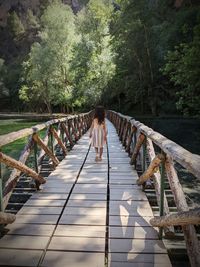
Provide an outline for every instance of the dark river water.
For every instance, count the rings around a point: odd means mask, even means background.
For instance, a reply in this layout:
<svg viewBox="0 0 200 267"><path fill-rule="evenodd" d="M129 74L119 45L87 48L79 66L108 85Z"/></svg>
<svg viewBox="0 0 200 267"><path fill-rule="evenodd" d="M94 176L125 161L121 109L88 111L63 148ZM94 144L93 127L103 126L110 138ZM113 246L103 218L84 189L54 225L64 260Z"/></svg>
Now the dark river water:
<svg viewBox="0 0 200 267"><path fill-rule="evenodd" d="M162 134L191 152L196 154L200 154L200 119L192 119L176 118L172 119L166 118L157 118L153 119L143 118L135 118L138 120L143 123L152 128L156 131Z"/></svg>

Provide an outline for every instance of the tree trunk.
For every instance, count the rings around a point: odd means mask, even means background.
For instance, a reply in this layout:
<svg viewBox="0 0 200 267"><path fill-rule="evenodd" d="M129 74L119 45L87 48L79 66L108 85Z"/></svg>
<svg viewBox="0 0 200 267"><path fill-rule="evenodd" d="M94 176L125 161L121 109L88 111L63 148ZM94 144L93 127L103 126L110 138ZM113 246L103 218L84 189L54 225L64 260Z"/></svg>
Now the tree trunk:
<svg viewBox="0 0 200 267"><path fill-rule="evenodd" d="M49 114L52 114L52 110L50 102L46 102L46 104L47 110Z"/></svg>
<svg viewBox="0 0 200 267"><path fill-rule="evenodd" d="M45 88L45 94L47 95L43 96L45 105L46 105L48 113L51 114L52 114L52 112L51 103L49 99L48 84L48 80L46 79L43 84Z"/></svg>

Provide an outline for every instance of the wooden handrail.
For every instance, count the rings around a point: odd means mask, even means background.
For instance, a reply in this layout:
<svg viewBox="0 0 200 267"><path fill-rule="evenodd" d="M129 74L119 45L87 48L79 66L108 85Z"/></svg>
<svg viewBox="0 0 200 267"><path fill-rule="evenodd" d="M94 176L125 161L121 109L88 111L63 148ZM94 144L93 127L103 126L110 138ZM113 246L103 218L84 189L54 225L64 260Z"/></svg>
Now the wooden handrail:
<svg viewBox="0 0 200 267"><path fill-rule="evenodd" d="M58 119L54 119L41 124L38 124L34 126L31 128L26 128L15 132L7 133L9 134L0 135L0 147L1 147L17 140L28 136L32 134L40 131L50 126L59 123L67 121L65 120L70 120L76 118L77 118L78 115L71 115L66 117ZM85 113L81 114L81 116L85 116L90 114L92 112L87 112L89 113Z"/></svg>
<svg viewBox="0 0 200 267"><path fill-rule="evenodd" d="M200 180L200 156L192 153L182 147L169 139L140 122L132 118L133 117L123 115L114 111L110 111L118 115L119 117L127 119L127 121L130 121L131 125L136 127L138 131L142 133L147 137L149 138L158 146L168 155L175 161L182 165L184 167Z"/></svg>
<svg viewBox="0 0 200 267"><path fill-rule="evenodd" d="M150 128L139 122L129 116L125 116L114 111L109 111L108 114L109 119L114 123L120 138L126 131L125 127L121 127L123 120L123 124L130 123L132 128L135 127L134 130L137 134L137 137L134 141L134 149L130 152L131 142L133 143L133 130L127 136L127 140L123 142L123 144L128 152L132 154L131 161L132 164L136 162L137 157L141 151L141 148L146 146L148 157L150 161L150 167L145 171L143 167L143 173L138 182L140 184L141 184L153 175L153 178L157 200L160 212L160 216L165 215L165 216L158 219L152 219L151 221L154 226L164 227L173 226L175 217L169 214L169 209L166 197L164 191L164 176L166 176L173 194L175 203L178 211L177 217L180 215L179 224L181 220L181 214L184 213L184 224L181 224L186 244L188 254L190 261L192 267L196 267L200 266L200 247L194 225L190 224L198 222L199 211L193 218L193 222L189 217L185 216L185 213L191 214L188 207L184 193L173 164L173 161L177 162L185 168L197 178L200 179L200 156L193 154L174 142ZM156 156L153 144L157 145L165 155L165 159L162 163L162 176L158 169L158 172L154 172L155 163L161 163L160 159ZM144 153L143 154L143 163L146 159ZM160 227L160 232L162 237L162 231ZM144 142L145 138L147 142Z"/></svg>
<svg viewBox="0 0 200 267"><path fill-rule="evenodd" d="M41 168L42 160L46 154L52 161L55 167L59 164L59 160L57 158L54 153L54 148L57 144L61 148L65 156L67 152L67 148L63 142L67 137L67 143L69 140L71 148L73 146L72 135L74 136L77 141L85 131L90 127L91 121L92 112L87 113L76 115L71 115L63 118L55 119L49 121L41 124L36 125L31 128L24 129L4 135L0 135L0 147L8 144L24 137L29 136L28 142L22 152L18 161L0 152L0 162L4 163L5 165L10 166L13 170L3 190L3 199L0 199L1 205L4 211L8 203L10 197L17 183L21 173L25 173L34 179L40 181L36 184L38 190L40 184L45 182L45 180L39 173ZM35 162L35 171L25 165L31 152L34 146ZM47 129L45 136L43 141L39 135L39 132L44 129ZM53 147L49 148L49 135L51 135L51 144ZM37 154L37 144L41 149L39 152L39 157ZM54 124L55 128L53 128Z"/></svg>

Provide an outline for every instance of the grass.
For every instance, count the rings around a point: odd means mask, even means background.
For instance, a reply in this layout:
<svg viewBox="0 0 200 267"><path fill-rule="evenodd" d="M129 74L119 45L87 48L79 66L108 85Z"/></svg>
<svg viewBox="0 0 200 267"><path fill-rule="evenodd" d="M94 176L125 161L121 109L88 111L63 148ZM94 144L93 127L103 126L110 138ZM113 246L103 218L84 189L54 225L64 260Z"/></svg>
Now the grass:
<svg viewBox="0 0 200 267"><path fill-rule="evenodd" d="M0 120L0 135L8 134L8 133L31 127L37 124L43 122L33 121L29 121L21 119L10 119L8 120ZM2 147L1 146L1 151L7 155L13 158L18 160L21 153L28 140L29 136L22 138ZM11 171L11 169L2 164L2 168L1 170L4 181L7 180L8 177ZM43 136L45 132L45 130L44 130L40 132L40 136L44 137Z"/></svg>
<svg viewBox="0 0 200 267"><path fill-rule="evenodd" d="M31 127L39 123L36 121L29 121L21 119L10 119L8 120L0 120L0 135L6 134L12 132L17 131L22 129Z"/></svg>
<svg viewBox="0 0 200 267"><path fill-rule="evenodd" d="M11 119L9 120L0 120L0 135L8 134L8 133L31 127L37 124L39 123L36 121L28 121L20 119L15 119L17 120ZM28 137L26 137L21 139L20 139L13 142L1 148L2 152L16 159L19 158L21 151L27 142L28 141Z"/></svg>

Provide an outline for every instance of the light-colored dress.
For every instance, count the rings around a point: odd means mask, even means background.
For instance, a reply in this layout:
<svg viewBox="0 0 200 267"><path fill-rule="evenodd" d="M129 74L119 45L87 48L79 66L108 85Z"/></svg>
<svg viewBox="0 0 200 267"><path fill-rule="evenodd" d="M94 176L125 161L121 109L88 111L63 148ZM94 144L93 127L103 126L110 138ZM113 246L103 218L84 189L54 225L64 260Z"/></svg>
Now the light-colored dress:
<svg viewBox="0 0 200 267"><path fill-rule="evenodd" d="M91 141L91 145L94 147L98 148L102 148L105 142L106 128L105 121L101 124L98 123L98 119L94 119L93 122L93 127Z"/></svg>

